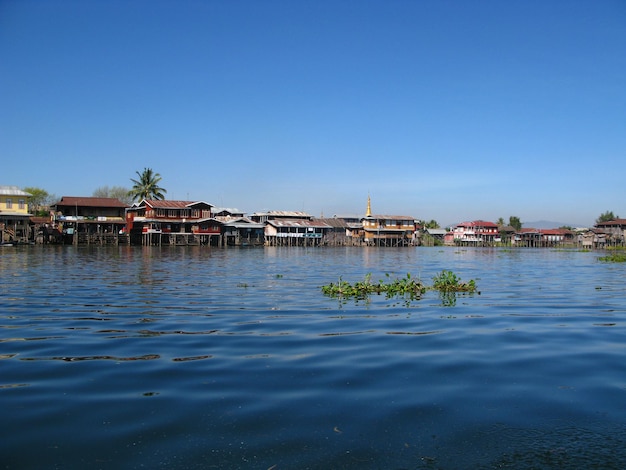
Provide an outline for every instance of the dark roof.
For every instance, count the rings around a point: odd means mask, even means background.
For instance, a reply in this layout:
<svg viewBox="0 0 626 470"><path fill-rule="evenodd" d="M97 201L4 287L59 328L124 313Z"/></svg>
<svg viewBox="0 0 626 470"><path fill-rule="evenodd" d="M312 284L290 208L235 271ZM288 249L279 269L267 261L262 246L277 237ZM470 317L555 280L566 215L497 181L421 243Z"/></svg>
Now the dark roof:
<svg viewBox="0 0 626 470"><path fill-rule="evenodd" d="M567 229L562 229L558 228L552 229L543 229L527 228L523 228L517 233L524 234L528 234L533 233L545 235L563 235L572 234L573 232Z"/></svg>
<svg viewBox="0 0 626 470"><path fill-rule="evenodd" d="M119 208L125 208L129 206L116 198L90 197L79 197L63 196L60 201L53 205L57 207L61 206L68 207L73 207L77 206L86 207L96 207Z"/></svg>
<svg viewBox="0 0 626 470"><path fill-rule="evenodd" d="M626 219L621 219L617 218L619 219L614 219L610 221L608 221L596 223L596 227L603 227L622 226L626 226Z"/></svg>
<svg viewBox="0 0 626 470"><path fill-rule="evenodd" d="M332 227L337 228L348 228L349 226L347 222L343 219L337 218L321 218L319 219L315 219L313 220L318 220Z"/></svg>

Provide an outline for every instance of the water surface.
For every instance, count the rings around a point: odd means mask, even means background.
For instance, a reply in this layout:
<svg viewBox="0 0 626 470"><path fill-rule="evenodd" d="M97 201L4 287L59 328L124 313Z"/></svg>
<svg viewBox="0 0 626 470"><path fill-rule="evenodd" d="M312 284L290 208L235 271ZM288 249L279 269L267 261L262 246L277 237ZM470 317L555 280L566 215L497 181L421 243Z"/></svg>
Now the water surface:
<svg viewBox="0 0 626 470"><path fill-rule="evenodd" d="M361 469L419 468L460 469L626 468L626 265L598 262L599 253L574 251L435 248L308 248L213 249L194 247L27 247L0 252L0 398L3 409L0 433L0 467L8 469L69 468L112 469L158 468ZM462 295L450 302L431 291L417 302L374 296L368 301L341 301L323 296L320 286L340 279L355 282L371 272L373 280L410 274L428 284L442 269L450 269L464 280L475 279L481 295Z"/></svg>

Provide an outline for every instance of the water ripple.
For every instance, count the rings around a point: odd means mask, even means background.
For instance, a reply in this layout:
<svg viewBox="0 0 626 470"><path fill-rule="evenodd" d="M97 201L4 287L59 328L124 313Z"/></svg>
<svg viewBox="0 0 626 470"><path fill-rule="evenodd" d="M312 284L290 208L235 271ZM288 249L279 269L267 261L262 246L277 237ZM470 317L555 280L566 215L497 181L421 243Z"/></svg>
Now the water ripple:
<svg viewBox="0 0 626 470"><path fill-rule="evenodd" d="M215 249L37 247L3 253L0 269L0 351L5 426L0 432L0 457L5 468L263 468L343 469L414 468L458 469L619 468L626 467L626 339L626 267L598 263L594 253L531 250L451 249ZM451 269L463 279L476 279L482 294L443 299L433 292L412 303L375 296L368 301L339 303L322 295L319 287L340 277L353 282L372 272L372 279L411 274L427 283L443 269Z"/></svg>

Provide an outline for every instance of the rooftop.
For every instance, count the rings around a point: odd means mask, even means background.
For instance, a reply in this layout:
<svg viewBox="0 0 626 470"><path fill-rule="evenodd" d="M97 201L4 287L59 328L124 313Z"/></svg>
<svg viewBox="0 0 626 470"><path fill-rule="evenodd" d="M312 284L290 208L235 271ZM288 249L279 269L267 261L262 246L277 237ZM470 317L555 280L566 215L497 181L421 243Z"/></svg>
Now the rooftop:
<svg viewBox="0 0 626 470"><path fill-rule="evenodd" d="M0 186L0 195L5 196L17 196L30 197L33 195L20 189L19 187L15 186Z"/></svg>

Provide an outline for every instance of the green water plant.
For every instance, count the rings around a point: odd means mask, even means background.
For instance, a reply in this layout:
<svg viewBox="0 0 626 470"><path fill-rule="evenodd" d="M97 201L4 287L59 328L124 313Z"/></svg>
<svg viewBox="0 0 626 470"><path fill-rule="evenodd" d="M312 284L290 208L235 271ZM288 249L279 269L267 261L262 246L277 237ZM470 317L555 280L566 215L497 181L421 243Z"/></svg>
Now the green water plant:
<svg viewBox="0 0 626 470"><path fill-rule="evenodd" d="M413 279L409 272L405 278L398 278L388 282L381 280L372 283L371 276L369 272L362 281L358 281L352 284L344 280L340 277L338 283L332 283L322 286L322 292L330 297L345 298L366 299L372 294L385 294L389 298L396 296L404 296L413 299L418 299L426 292L427 288L420 281ZM390 274L385 274L389 278Z"/></svg>
<svg viewBox="0 0 626 470"><path fill-rule="evenodd" d="M472 293L476 292L476 285L474 279L467 282L462 282L460 278L454 272L447 270L443 270L442 272L433 277L433 289L442 292L461 292Z"/></svg>
<svg viewBox="0 0 626 470"><path fill-rule="evenodd" d="M350 283L340 277L338 282L325 285L321 287L323 293L328 296L342 300L350 298L358 300L368 300L372 294L385 294L387 298L403 297L407 303L413 300L418 300L429 290L435 290L439 292L443 305L448 306L456 305L456 293L467 293L472 294L477 292L475 280L464 282L452 271L444 270L433 278L434 282L433 286L426 286L420 281L413 278L409 272L404 278L390 279L390 275L386 274L386 280L372 281L370 272L365 276L364 280Z"/></svg>
<svg viewBox="0 0 626 470"><path fill-rule="evenodd" d="M597 258L601 261L606 262L626 262L626 253L622 252L614 251L605 256Z"/></svg>

